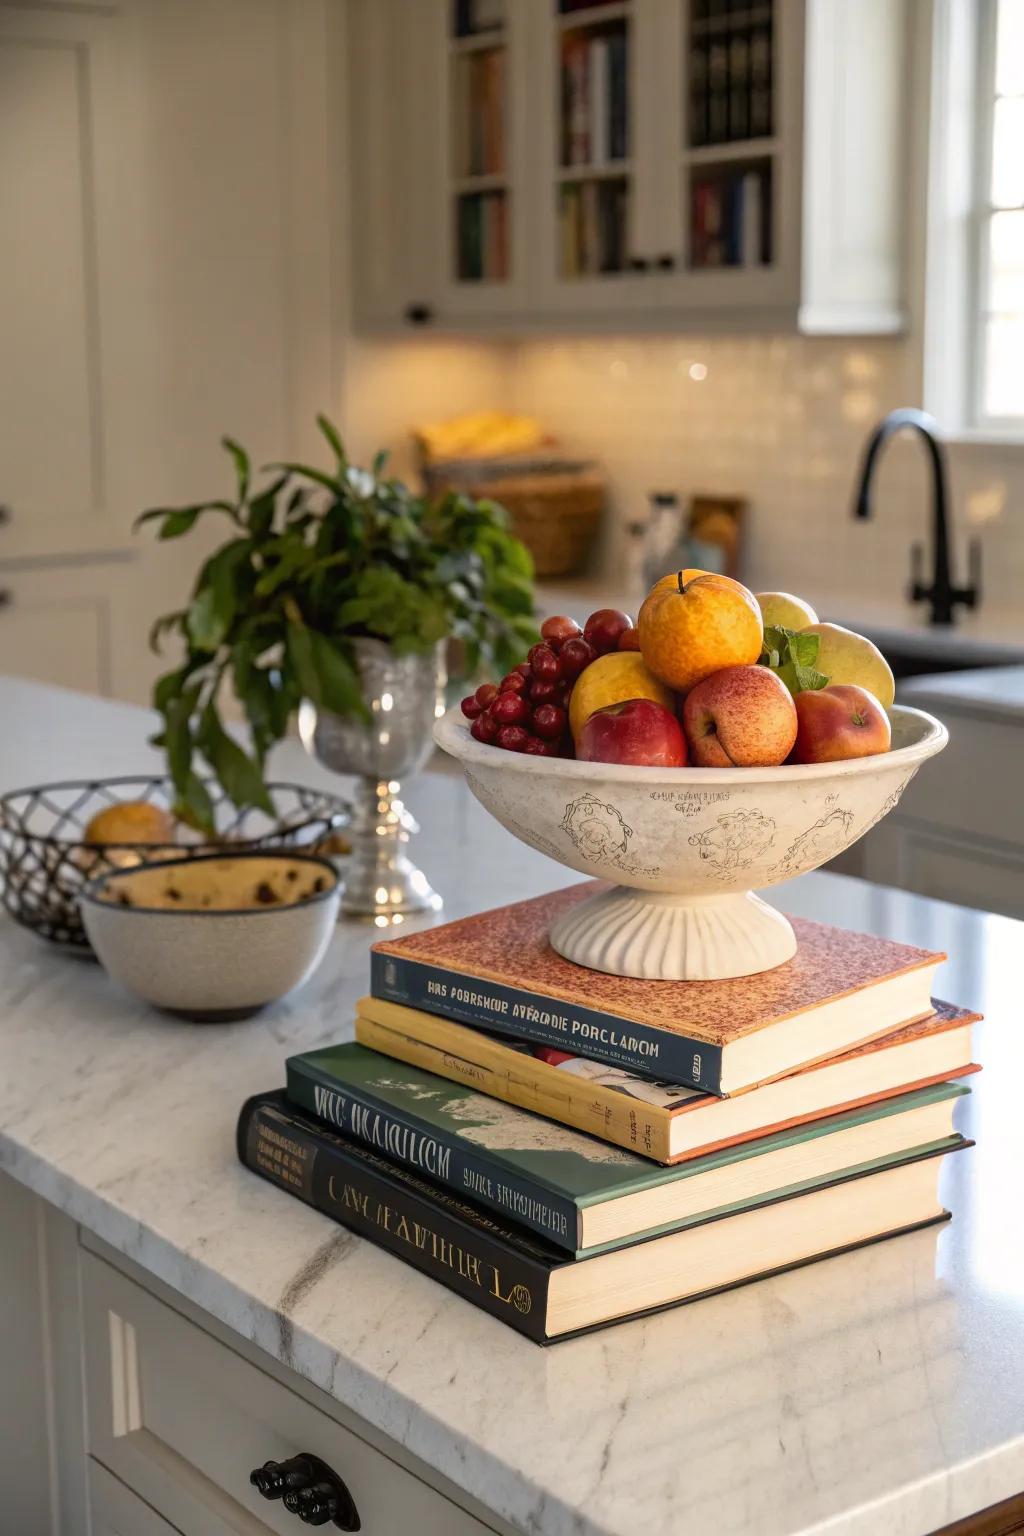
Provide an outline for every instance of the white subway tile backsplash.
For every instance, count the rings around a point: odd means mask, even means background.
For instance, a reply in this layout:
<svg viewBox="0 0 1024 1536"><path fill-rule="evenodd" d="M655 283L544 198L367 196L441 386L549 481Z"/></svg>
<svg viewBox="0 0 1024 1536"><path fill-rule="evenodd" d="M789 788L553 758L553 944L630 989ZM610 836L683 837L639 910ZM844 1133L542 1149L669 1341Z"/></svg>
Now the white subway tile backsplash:
<svg viewBox="0 0 1024 1536"><path fill-rule="evenodd" d="M359 342L350 360L345 417L354 451L366 456L382 441L396 446L396 470L413 468L407 430L417 421L495 405L535 414L566 450L599 460L609 477L611 515L595 556L598 568L611 572L620 564L625 525L654 489L744 495L751 505L744 566L755 587L799 589L813 601L816 592L899 600L909 577L911 542L929 541L930 497L926 456L913 439L891 443L877 477L874 520L866 524L853 521L851 504L863 444L872 425L890 408L916 402L912 346L904 340L822 340L788 337L624 337L503 342ZM1024 585L1024 450L952 445L950 452L957 576L965 577L967 533L983 538L986 604L1019 609Z"/></svg>

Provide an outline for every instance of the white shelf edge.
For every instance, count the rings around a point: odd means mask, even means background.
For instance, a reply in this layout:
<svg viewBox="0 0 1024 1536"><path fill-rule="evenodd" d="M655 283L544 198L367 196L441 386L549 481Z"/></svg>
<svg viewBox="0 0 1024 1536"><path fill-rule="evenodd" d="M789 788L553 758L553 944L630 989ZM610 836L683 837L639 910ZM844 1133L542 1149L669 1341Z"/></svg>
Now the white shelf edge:
<svg viewBox="0 0 1024 1536"><path fill-rule="evenodd" d="M625 159L606 162L598 165L584 164L557 167L556 172L556 181L560 183L594 180L625 179L633 173L632 160Z"/></svg>
<svg viewBox="0 0 1024 1536"><path fill-rule="evenodd" d="M683 151L682 157L683 163L698 165L734 162L761 158L778 154L781 147L778 137L773 136L690 148Z"/></svg>
<svg viewBox="0 0 1024 1536"><path fill-rule="evenodd" d="M573 12L556 15L556 26L559 31L585 29L602 23L620 20L629 17L632 7L628 0L617 0L617 3L610 3L606 5L592 5Z"/></svg>
<svg viewBox="0 0 1024 1536"><path fill-rule="evenodd" d="M504 28L494 28L479 33L449 38L449 49L451 53L460 54L488 51L494 48L507 46L507 35Z"/></svg>

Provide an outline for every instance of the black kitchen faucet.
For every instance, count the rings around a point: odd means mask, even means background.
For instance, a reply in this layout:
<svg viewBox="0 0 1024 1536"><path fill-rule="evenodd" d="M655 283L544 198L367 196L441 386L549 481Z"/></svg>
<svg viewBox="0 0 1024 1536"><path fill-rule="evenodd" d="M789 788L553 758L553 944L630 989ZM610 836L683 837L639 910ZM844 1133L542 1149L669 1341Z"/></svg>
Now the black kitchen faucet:
<svg viewBox="0 0 1024 1536"><path fill-rule="evenodd" d="M912 602L928 602L931 606L930 623L935 625L953 624L956 606L960 604L974 609L980 601L980 543L972 538L969 547L969 586L956 587L951 579L948 528L948 478L945 454L936 421L925 412L912 408L902 408L890 412L875 428L865 448L854 513L857 518L866 519L871 516L871 482L882 448L893 435L905 428L913 428L920 434L927 446L932 467L933 501L933 571L931 583L926 586L922 580L923 544L912 545L912 574L908 594Z"/></svg>

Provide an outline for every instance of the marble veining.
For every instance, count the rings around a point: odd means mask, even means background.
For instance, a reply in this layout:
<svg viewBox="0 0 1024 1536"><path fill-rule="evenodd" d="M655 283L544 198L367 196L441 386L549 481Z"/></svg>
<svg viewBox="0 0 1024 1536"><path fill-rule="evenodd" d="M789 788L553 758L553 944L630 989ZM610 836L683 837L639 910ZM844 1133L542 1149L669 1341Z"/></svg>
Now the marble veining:
<svg viewBox="0 0 1024 1536"><path fill-rule="evenodd" d="M242 1170L234 1159L234 1118L245 1095L280 1083L286 1053L351 1035L352 1005L366 986L369 928L341 925L322 968L300 993L247 1024L195 1027L161 1018L117 990L97 967L54 951L5 920L0 923L0 1166L232 1329L353 1409L520 1530L552 1536L632 1536L637 1531L694 1536L920 1536L1024 1487L1024 1251L1019 1220L1024 1138L1017 1102L1024 1061L1017 1003L1021 925L818 873L772 893L796 914L830 919L952 952L940 979L944 995L988 1012L977 1041L984 1065L961 1125L979 1146L950 1161L944 1197L956 1213L952 1224L542 1351L417 1273ZM452 774L426 773L408 796L423 829L417 856L453 916L557 887L566 872L506 834ZM0 789L54 774L144 771L153 760L142 711L1 681ZM320 784L326 775L288 745L275 768Z"/></svg>

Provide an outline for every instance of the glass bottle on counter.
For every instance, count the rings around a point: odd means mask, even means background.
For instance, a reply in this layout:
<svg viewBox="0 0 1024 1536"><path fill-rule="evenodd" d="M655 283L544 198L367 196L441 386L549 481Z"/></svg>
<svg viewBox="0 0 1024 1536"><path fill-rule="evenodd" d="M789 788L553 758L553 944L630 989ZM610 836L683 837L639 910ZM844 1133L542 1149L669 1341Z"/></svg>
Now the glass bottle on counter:
<svg viewBox="0 0 1024 1536"><path fill-rule="evenodd" d="M674 492L650 492L648 517L645 529L643 567L643 591L647 592L654 583L679 563L684 542L681 510L678 497Z"/></svg>

